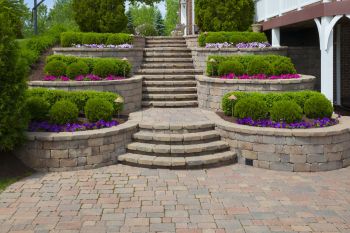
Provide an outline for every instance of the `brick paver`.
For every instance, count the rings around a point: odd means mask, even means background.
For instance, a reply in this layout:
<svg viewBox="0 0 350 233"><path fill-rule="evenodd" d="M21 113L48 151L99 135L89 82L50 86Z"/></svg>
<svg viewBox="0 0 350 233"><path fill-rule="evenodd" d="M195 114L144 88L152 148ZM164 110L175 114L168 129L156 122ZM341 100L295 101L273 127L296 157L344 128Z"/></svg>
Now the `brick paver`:
<svg viewBox="0 0 350 233"><path fill-rule="evenodd" d="M205 170L155 170L118 165L93 170L45 174L37 174L14 184L0 195L0 232L144 232L211 233L240 232L244 233L253 232L350 232L350 168L324 173L288 173L265 170L239 165L235 165Z"/></svg>

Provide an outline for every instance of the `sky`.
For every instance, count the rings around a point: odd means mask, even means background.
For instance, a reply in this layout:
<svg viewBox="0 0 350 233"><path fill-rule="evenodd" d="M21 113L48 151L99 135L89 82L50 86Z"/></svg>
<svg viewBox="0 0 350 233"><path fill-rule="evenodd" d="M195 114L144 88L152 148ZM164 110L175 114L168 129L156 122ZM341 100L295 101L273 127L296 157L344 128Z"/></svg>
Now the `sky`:
<svg viewBox="0 0 350 233"><path fill-rule="evenodd" d="M165 9L165 2L160 2L162 3L157 4L159 9L161 12L164 18L166 10ZM45 0L44 4L45 3L50 9L53 6L54 0ZM33 6L33 4L34 0L25 0L25 3L29 6L27 7L32 8ZM40 0L38 0L39 3ZM128 9L128 6L127 7Z"/></svg>

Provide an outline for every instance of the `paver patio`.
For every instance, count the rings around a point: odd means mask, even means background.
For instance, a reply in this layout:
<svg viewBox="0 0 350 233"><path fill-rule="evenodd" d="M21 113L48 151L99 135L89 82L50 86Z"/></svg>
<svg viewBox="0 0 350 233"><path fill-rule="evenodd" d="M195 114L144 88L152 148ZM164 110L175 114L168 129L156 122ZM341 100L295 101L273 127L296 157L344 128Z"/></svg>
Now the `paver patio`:
<svg viewBox="0 0 350 233"><path fill-rule="evenodd" d="M350 232L350 168L324 173L288 173L265 170L236 164L224 167L202 170L156 170L118 165L93 170L59 173L37 174L14 184L0 195L0 232L183 232L288 232Z"/></svg>

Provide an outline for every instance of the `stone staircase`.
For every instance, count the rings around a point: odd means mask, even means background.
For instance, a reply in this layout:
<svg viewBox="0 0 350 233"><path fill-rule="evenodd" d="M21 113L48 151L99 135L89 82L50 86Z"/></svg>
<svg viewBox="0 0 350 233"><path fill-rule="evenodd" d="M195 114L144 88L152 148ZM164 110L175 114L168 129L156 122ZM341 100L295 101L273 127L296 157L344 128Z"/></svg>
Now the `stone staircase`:
<svg viewBox="0 0 350 233"><path fill-rule="evenodd" d="M143 87L143 96L142 107L165 107L167 108L172 107L176 108L183 107L198 107L197 96L197 90L196 86L195 75L201 73L200 71L194 69L191 52L187 47L185 39L182 37L148 37L146 40L146 47L144 51L144 62L137 74L144 76Z"/></svg>
<svg viewBox="0 0 350 233"><path fill-rule="evenodd" d="M182 124L165 124L143 123L139 124L140 131L133 135L133 142L128 145L127 149L127 153L118 157L119 162L126 164L137 166L157 168L201 168L233 163L236 159L236 154L230 150L228 143L220 140L220 136L215 130L215 125L208 122L198 122L200 123Z"/></svg>

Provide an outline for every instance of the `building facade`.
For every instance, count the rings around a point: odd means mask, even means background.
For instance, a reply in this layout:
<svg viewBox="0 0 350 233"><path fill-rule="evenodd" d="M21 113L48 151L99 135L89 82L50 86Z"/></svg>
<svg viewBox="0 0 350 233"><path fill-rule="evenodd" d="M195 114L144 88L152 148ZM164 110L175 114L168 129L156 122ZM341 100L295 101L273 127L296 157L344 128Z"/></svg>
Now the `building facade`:
<svg viewBox="0 0 350 233"><path fill-rule="evenodd" d="M195 24L195 0L179 0L180 10L180 23L185 26L184 33L184 35L191 35L195 34L196 29Z"/></svg>

